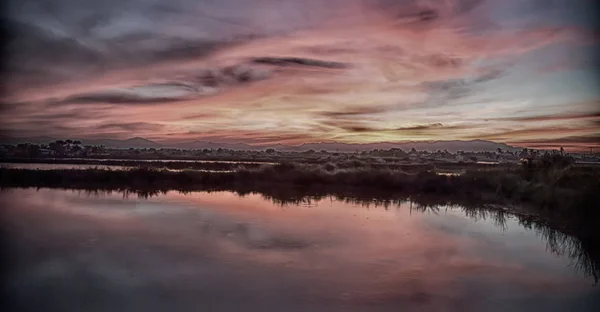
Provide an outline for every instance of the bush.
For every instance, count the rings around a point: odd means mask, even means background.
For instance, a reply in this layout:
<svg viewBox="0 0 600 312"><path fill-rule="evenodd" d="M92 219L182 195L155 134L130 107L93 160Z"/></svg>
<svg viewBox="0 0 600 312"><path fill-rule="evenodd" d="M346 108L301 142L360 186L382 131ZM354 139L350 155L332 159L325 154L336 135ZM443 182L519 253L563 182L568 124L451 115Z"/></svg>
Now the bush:
<svg viewBox="0 0 600 312"><path fill-rule="evenodd" d="M329 172L334 171L337 169L337 166L334 164L330 162L329 162L324 165L324 169Z"/></svg>

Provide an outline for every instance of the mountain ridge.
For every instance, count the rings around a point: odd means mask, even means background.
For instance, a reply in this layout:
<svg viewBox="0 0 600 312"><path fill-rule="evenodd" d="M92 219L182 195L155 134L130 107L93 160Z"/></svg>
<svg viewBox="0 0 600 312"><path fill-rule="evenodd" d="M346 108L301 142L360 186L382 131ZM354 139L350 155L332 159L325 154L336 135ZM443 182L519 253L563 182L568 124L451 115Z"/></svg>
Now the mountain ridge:
<svg viewBox="0 0 600 312"><path fill-rule="evenodd" d="M506 150L520 150L521 148L511 146L505 143L496 142L477 139L471 140L446 140L424 141L385 142L365 143L350 143L330 142L304 143L297 145L287 145L278 143L267 145L253 145L241 142L235 143L223 143L209 141L195 140L175 143L163 142L159 143L142 137L134 137L127 139L79 139L83 145L103 145L109 148L167 148L190 149L217 149L219 148L237 150L263 150L271 148L282 151L298 152L312 150L318 151L325 150L331 152L348 152L363 151L377 149L384 149L399 148L405 150L413 149L430 151L443 150L448 150L449 152L464 151L495 151L499 148ZM36 144L46 144L58 140L47 136L40 137L22 138L0 138L0 143L7 144L29 143Z"/></svg>

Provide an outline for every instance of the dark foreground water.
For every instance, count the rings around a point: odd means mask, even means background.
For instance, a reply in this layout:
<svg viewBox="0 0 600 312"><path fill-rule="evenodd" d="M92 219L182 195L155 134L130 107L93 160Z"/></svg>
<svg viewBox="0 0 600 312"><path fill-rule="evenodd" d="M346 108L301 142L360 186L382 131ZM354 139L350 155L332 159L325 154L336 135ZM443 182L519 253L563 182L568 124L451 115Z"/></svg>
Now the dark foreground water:
<svg viewBox="0 0 600 312"><path fill-rule="evenodd" d="M283 206L256 195L241 197L229 192L179 194L175 192L146 199L116 193L91 195L81 191L8 189L0 192L6 265L4 311L504 311L596 311L600 305L600 291L579 261L566 255L559 255L561 248L574 248L570 238L540 226L523 226L514 217L447 207L422 208L406 203L386 207L338 201L332 198Z"/></svg>

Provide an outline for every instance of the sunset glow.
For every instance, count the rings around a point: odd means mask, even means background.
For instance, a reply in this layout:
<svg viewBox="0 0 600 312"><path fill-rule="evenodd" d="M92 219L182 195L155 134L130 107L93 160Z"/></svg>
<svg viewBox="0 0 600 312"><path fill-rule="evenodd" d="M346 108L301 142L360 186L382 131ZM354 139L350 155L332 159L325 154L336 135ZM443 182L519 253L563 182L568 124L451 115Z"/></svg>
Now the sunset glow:
<svg viewBox="0 0 600 312"><path fill-rule="evenodd" d="M173 1L169 2L132 0L90 5L90 1L61 1L50 11L44 6L26 6L10 0L11 21L20 34L10 42L6 88L2 101L2 133L15 137L128 138L140 136L159 142L205 141L256 144L297 144L328 141L352 143L435 140L464 140L481 139L528 147L579 150L600 146L600 94L597 77L598 31L591 8L594 1L476 0L431 1L341 0L274 1L268 0Z"/></svg>

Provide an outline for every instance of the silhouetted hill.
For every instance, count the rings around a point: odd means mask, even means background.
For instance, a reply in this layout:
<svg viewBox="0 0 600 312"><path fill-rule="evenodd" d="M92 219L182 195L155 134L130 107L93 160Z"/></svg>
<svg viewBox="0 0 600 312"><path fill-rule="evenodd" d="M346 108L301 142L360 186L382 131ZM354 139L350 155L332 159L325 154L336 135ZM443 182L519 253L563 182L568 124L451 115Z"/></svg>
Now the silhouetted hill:
<svg viewBox="0 0 600 312"><path fill-rule="evenodd" d="M147 139L139 137L122 140L112 139L76 139L81 141L83 145L103 145L109 148L160 148L162 145ZM21 143L42 144L47 144L59 140L64 140L68 138L55 138L44 136L39 137L23 138L7 138L9 137L0 138L0 142L4 144L17 144Z"/></svg>
<svg viewBox="0 0 600 312"><path fill-rule="evenodd" d="M309 143L298 146L289 146L284 149L289 150L303 151L312 149L316 151L325 150L330 151L349 152L379 149L385 149L398 148L407 151L413 148L417 150L425 150L429 151L446 150L450 152L463 151L495 151L499 148L506 150L518 150L521 148L516 148L503 143L499 143L481 140L474 140L470 141L439 141L427 142L423 141L395 143L396 142L388 142L357 144L333 143Z"/></svg>
<svg viewBox="0 0 600 312"><path fill-rule="evenodd" d="M161 148L162 145L150 140L144 138L138 137L123 140L107 139L102 139L90 140L82 139L82 144L87 145L103 145L109 148Z"/></svg>
<svg viewBox="0 0 600 312"><path fill-rule="evenodd" d="M385 149L398 148L408 151L412 149L429 151L446 150L450 152L463 151L495 151L499 148L506 150L520 150L521 148L512 147L504 143L498 143L489 141L481 140L459 141L461 140L445 141L424 141L402 142L398 143L394 142L364 143L366 144L351 144L334 142L309 143L298 145L289 145L277 144L264 146L256 146L243 143L221 143L195 140L195 141L172 143L159 143L140 137L136 137L124 140L108 139L80 139L84 145L103 145L109 148L168 148L191 149L217 149L219 148L237 150L261 150L272 148L281 151L295 151L299 152L311 150L319 151L324 150L332 152L348 152L363 151L377 149ZM37 144L46 144L56 140L56 138L46 137L36 137L32 138L0 138L0 142L6 144L30 143Z"/></svg>
<svg viewBox="0 0 600 312"><path fill-rule="evenodd" d="M20 138L8 137L2 136L4 137L0 137L0 143L5 144L11 144L15 145L20 143L41 144L47 144L50 142L56 141L58 139L52 137L44 136L25 138Z"/></svg>
<svg viewBox="0 0 600 312"><path fill-rule="evenodd" d="M261 147L257 147L242 143L220 143L201 141L194 141L192 142L187 142L175 144L164 144L164 146L169 147L184 149L217 149L219 148L237 150L255 150L264 149Z"/></svg>

